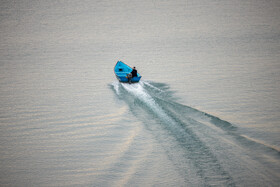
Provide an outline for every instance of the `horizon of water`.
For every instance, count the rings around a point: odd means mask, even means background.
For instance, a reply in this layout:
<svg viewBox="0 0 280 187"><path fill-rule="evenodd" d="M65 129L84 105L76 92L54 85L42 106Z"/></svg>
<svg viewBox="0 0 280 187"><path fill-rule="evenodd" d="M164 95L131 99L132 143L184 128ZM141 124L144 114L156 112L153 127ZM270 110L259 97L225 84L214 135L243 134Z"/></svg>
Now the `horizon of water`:
<svg viewBox="0 0 280 187"><path fill-rule="evenodd" d="M257 0L241 1L186 1L182 0L172 1L94 1L84 0L40 1L1 1L0 6L0 169L0 186L278 186L280 177L280 140L279 136L280 108L279 94L280 90L280 32L279 15L280 3L276 0L263 1ZM119 59L136 68L142 76L141 82L134 84L126 84L118 82L112 70Z"/></svg>

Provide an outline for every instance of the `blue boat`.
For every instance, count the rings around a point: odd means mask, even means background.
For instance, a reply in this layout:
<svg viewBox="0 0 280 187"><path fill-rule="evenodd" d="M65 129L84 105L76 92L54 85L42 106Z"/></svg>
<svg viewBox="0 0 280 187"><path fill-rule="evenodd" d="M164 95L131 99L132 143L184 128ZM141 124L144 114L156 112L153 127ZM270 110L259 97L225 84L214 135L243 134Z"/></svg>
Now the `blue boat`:
<svg viewBox="0 0 280 187"><path fill-rule="evenodd" d="M129 80L129 75L132 71L132 68L130 67L126 64L121 61L118 61L115 66L114 71L117 78L120 82L125 82L132 83L139 82L141 78L140 74L138 73L137 72L137 77L133 77L130 79Z"/></svg>

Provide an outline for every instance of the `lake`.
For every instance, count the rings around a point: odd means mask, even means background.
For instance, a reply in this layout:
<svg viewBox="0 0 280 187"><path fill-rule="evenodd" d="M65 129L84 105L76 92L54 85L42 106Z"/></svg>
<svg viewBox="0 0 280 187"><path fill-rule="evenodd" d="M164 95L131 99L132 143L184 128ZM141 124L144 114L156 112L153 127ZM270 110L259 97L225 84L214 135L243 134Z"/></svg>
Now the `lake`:
<svg viewBox="0 0 280 187"><path fill-rule="evenodd" d="M169 0L135 1L122 0L112 1L67 0L55 1L5 0L0 2L0 163L1 169L0 180L1 186L278 186L280 181L280 99L280 2L276 0L263 1L257 0L240 1ZM141 82L134 84L119 83L114 74L113 69L118 59L135 68L142 76Z"/></svg>

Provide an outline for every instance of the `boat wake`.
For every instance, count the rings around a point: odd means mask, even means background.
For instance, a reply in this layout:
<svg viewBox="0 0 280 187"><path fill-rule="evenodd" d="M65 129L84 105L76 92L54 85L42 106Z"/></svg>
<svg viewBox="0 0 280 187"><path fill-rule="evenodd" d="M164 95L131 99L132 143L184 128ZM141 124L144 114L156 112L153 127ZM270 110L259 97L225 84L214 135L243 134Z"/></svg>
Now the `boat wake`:
<svg viewBox="0 0 280 187"><path fill-rule="evenodd" d="M111 84L111 87L119 99L125 102L129 107L134 116L145 125L145 128L152 134L155 139L164 150L166 155L186 184L193 185L215 185L224 186L247 185L276 185L279 181L279 150L248 138L240 132L238 128L232 124L217 117L188 106L183 105L177 102L169 88L167 84L144 81L134 84L128 84L116 82Z"/></svg>

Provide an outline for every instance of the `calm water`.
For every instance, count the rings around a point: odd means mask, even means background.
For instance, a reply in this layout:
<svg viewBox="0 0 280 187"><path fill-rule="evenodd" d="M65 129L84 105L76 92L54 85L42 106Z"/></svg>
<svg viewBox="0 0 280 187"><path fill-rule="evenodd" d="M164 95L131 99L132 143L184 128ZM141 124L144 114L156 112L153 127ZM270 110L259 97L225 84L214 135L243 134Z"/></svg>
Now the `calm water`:
<svg viewBox="0 0 280 187"><path fill-rule="evenodd" d="M207 0L183 1L91 1L87 0L77 1L68 0L56 1L5 0L0 3L0 168L0 186L278 186L280 182L280 99L280 2L276 0L264 1L257 0L239 1L211 1ZM141 83L128 85L117 82L113 72L114 65L119 60L136 67L143 77Z"/></svg>

